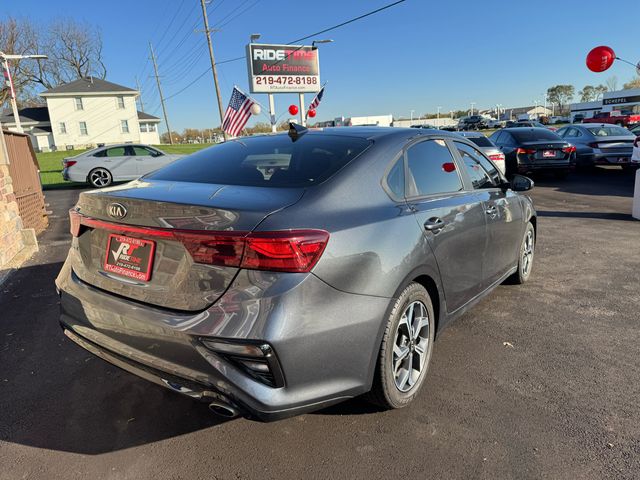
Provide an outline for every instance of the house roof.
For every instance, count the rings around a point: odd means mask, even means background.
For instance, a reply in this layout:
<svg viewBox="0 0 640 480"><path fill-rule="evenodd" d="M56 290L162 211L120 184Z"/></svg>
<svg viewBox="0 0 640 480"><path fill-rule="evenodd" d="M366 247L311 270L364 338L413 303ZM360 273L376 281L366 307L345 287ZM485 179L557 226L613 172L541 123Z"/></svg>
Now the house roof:
<svg viewBox="0 0 640 480"><path fill-rule="evenodd" d="M159 123L160 119L160 118L141 111L137 111L137 116L139 120L158 121Z"/></svg>
<svg viewBox="0 0 640 480"><path fill-rule="evenodd" d="M29 107L21 109L18 111L21 123L50 122L48 108L44 105L39 107ZM12 110L4 110L0 117L0 122L4 124L15 124L15 119Z"/></svg>
<svg viewBox="0 0 640 480"><path fill-rule="evenodd" d="M65 83L42 92L40 95L45 97L51 95L85 94L118 93L137 93L136 90L126 87L101 79L93 77L89 77L87 78L81 78L71 82Z"/></svg>
<svg viewBox="0 0 640 480"><path fill-rule="evenodd" d="M45 134L49 134L52 133L52 128L49 126L44 126L40 127L36 127L31 130L31 133L35 135Z"/></svg>

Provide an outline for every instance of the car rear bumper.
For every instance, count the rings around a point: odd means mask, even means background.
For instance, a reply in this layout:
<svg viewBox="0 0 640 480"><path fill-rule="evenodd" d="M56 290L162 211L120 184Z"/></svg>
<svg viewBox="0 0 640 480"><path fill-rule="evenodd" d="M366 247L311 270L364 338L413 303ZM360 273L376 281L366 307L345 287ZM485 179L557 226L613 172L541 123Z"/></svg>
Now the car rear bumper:
<svg viewBox="0 0 640 480"><path fill-rule="evenodd" d="M630 163L630 160L632 153L631 151L627 152L613 153L598 153L594 154L593 158L595 164L604 165L622 165Z"/></svg>
<svg viewBox="0 0 640 480"><path fill-rule="evenodd" d="M568 161L563 162L549 162L523 163L519 163L517 167L518 173L528 173L542 171L569 170L573 169L576 166Z"/></svg>
<svg viewBox="0 0 640 480"><path fill-rule="evenodd" d="M263 420L274 420L321 408L364 393L370 389L382 331L382 322L391 299L344 293L331 287L311 274L276 274L265 272L241 271L227 291L214 305L205 311L189 313L164 310L139 303L99 290L81 281L66 263L56 281L61 297L61 323L66 335L80 346L111 363L156 384L205 402L223 399L247 416ZM240 342L265 342L272 347L284 379L283 386L273 387L248 374L234 359L208 349L202 342L203 338Z"/></svg>

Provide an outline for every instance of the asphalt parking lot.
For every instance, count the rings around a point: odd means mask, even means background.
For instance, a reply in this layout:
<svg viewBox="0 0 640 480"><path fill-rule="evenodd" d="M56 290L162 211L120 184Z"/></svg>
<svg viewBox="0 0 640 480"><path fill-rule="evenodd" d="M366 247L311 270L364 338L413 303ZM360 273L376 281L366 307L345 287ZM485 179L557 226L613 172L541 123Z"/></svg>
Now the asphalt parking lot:
<svg viewBox="0 0 640 480"><path fill-rule="evenodd" d="M574 174L566 181L540 177L532 193L539 215L539 238L533 277L526 286L502 286L438 337L426 385L416 402L404 410L380 412L358 399L315 413L267 424L240 419L227 422L212 415L206 407L116 369L66 340L58 325L57 299L53 282L69 247L67 211L80 190L57 190L45 192L53 213L49 230L41 237L41 251L0 288L0 479L41 479L342 478L472 478L631 479L640 477L640 225L630 217L634 175L600 167L593 172Z"/></svg>

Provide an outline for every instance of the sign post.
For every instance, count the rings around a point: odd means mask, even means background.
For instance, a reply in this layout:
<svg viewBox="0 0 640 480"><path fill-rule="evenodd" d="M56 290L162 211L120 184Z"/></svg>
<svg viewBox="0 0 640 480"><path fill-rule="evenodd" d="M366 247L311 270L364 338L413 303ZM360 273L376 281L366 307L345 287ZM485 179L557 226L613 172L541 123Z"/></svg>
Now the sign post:
<svg viewBox="0 0 640 480"><path fill-rule="evenodd" d="M306 114L304 97L304 93L300 93L299 95L300 115L300 125L305 126L306 126L306 121L305 116Z"/></svg>
<svg viewBox="0 0 640 480"><path fill-rule="evenodd" d="M268 94L269 104L269 114L272 131L274 133L277 131L276 122L275 106L273 94L269 93L271 94Z"/></svg>
<svg viewBox="0 0 640 480"><path fill-rule="evenodd" d="M319 91L321 87L320 79L318 50L315 46L264 44L251 43L246 46L250 93L267 93L269 97L269 109L272 131L276 132L276 119L273 93L299 93L299 104L300 124L305 125L305 116L304 93L314 93Z"/></svg>

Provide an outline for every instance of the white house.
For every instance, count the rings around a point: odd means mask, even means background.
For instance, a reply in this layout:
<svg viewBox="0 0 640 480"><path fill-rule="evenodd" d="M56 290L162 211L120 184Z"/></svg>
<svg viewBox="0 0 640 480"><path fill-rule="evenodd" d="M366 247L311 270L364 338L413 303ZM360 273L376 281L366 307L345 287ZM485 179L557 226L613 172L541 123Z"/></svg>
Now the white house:
<svg viewBox="0 0 640 480"><path fill-rule="evenodd" d="M31 135L35 148L41 151L86 148L100 144L131 143L160 144L158 129L160 118L136 110L136 99L139 94L136 90L103 80L89 77L76 80L50 89L40 94L46 101L46 106L19 110L23 130ZM12 113L8 113L0 119L5 128L16 129Z"/></svg>

